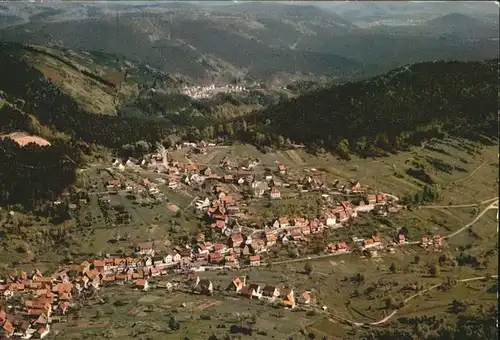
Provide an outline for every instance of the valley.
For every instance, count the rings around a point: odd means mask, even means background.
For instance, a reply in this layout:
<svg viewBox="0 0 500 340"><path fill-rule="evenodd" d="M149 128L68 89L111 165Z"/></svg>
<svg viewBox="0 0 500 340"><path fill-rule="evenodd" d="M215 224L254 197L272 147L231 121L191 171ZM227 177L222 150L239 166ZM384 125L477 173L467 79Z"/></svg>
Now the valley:
<svg viewBox="0 0 500 340"><path fill-rule="evenodd" d="M0 5L0 50L0 339L356 339L380 340L496 339L496 305L498 289L498 203L498 50L494 43L498 23L480 6L459 4L453 9L439 4L383 4L187 3L59 3Z"/></svg>

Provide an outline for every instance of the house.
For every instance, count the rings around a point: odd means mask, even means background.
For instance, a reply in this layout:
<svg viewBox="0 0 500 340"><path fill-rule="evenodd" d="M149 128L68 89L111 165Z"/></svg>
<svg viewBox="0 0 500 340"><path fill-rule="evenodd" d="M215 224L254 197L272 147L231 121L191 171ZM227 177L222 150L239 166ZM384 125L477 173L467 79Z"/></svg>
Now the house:
<svg viewBox="0 0 500 340"><path fill-rule="evenodd" d="M420 245L425 248L426 247L432 244L432 243L428 236L426 235L425 235L421 237L421 240Z"/></svg>
<svg viewBox="0 0 500 340"><path fill-rule="evenodd" d="M250 265L253 266L260 266L260 256L258 255L253 255L255 256L251 256L249 257Z"/></svg>
<svg viewBox="0 0 500 340"><path fill-rule="evenodd" d="M214 251L222 254L226 253L228 249L226 245L220 243L216 243L215 245L214 243Z"/></svg>
<svg viewBox="0 0 500 340"><path fill-rule="evenodd" d="M198 243L206 241L205 240L205 235L201 232L199 232L196 236L196 240Z"/></svg>
<svg viewBox="0 0 500 340"><path fill-rule="evenodd" d="M213 294L213 289L214 291L213 284L210 280L204 279L200 280L200 279L198 276L196 279L195 286L195 290L196 290L202 294L211 295Z"/></svg>
<svg viewBox="0 0 500 340"><path fill-rule="evenodd" d="M365 187L361 186L360 182L354 182L351 188L351 191L354 193L362 193L366 191L368 189Z"/></svg>
<svg viewBox="0 0 500 340"><path fill-rule="evenodd" d="M107 183L107 188L110 189L116 188L120 186L121 184L119 180L108 180Z"/></svg>
<svg viewBox="0 0 500 340"><path fill-rule="evenodd" d="M272 225L273 230L274 229L276 229L280 228L280 224L279 219L277 220L275 220Z"/></svg>
<svg viewBox="0 0 500 340"><path fill-rule="evenodd" d="M339 242L338 244L337 242L336 248L338 252L345 252L349 251L349 248L347 244L345 243L347 242Z"/></svg>
<svg viewBox="0 0 500 340"><path fill-rule="evenodd" d="M240 291L242 295L244 295L251 299L254 298L260 299L262 296L261 287L257 284L250 284L246 286Z"/></svg>
<svg viewBox="0 0 500 340"><path fill-rule="evenodd" d="M164 256L164 262L167 264L171 264L173 261L173 256L176 254L172 252L173 253L168 253L168 254Z"/></svg>
<svg viewBox="0 0 500 340"><path fill-rule="evenodd" d="M280 292L280 296L282 299L282 304L286 307L291 308L295 308L295 299L294 292L292 288L286 288Z"/></svg>
<svg viewBox="0 0 500 340"><path fill-rule="evenodd" d="M348 217L357 217L357 213L353 208L350 202L345 201L341 203L341 205Z"/></svg>
<svg viewBox="0 0 500 340"><path fill-rule="evenodd" d="M2 327L3 335L7 338L11 337L14 333L15 329L11 322L9 320L5 321L5 322Z"/></svg>
<svg viewBox="0 0 500 340"><path fill-rule="evenodd" d="M255 239L251 244L252 249L255 254L264 253L262 252L267 252L266 242L263 240L259 239Z"/></svg>
<svg viewBox="0 0 500 340"><path fill-rule="evenodd" d="M172 261L175 262L180 262L182 258L181 254L179 252L175 252L172 256Z"/></svg>
<svg viewBox="0 0 500 340"><path fill-rule="evenodd" d="M266 244L268 247L272 246L276 244L277 238L276 234L275 234L271 232L266 232L265 237L266 235Z"/></svg>
<svg viewBox="0 0 500 340"><path fill-rule="evenodd" d="M270 298L274 298L279 297L280 293L280 290L278 286L272 285L266 285L262 290L262 296L264 296Z"/></svg>
<svg viewBox="0 0 500 340"><path fill-rule="evenodd" d="M298 301L299 303L306 304L310 304L311 300L311 297L310 292L306 291L299 296Z"/></svg>
<svg viewBox="0 0 500 340"><path fill-rule="evenodd" d="M147 291L149 287L148 281L144 279L137 279L135 283L135 287L143 291Z"/></svg>
<svg viewBox="0 0 500 340"><path fill-rule="evenodd" d="M310 227L311 233L318 233L323 231L324 229L324 224L318 220L313 220L311 221L310 222Z"/></svg>
<svg viewBox="0 0 500 340"><path fill-rule="evenodd" d="M387 202L387 196L384 194L377 194L376 197L376 202L379 204L386 204Z"/></svg>
<svg viewBox="0 0 500 340"><path fill-rule="evenodd" d="M363 240L363 248L366 249L372 248L376 246L375 245L374 242L372 238L367 239Z"/></svg>
<svg viewBox="0 0 500 340"><path fill-rule="evenodd" d="M380 237L376 235L372 235L374 236L372 237L375 247L380 247L382 245Z"/></svg>
<svg viewBox="0 0 500 340"><path fill-rule="evenodd" d="M278 170L280 174L281 176L282 174L282 176L286 174L286 169L285 165L281 164L278 166Z"/></svg>
<svg viewBox="0 0 500 340"><path fill-rule="evenodd" d="M434 243L434 245L439 247L442 246L442 239L440 235L439 234L435 234L437 235L434 235L433 239Z"/></svg>
<svg viewBox="0 0 500 340"><path fill-rule="evenodd" d="M172 178L170 179L169 179L168 183L168 187L171 189L176 189L179 185L179 183L177 179Z"/></svg>
<svg viewBox="0 0 500 340"><path fill-rule="evenodd" d="M231 255L229 255L224 257L224 261L225 265L227 265L231 267L238 267L239 264L238 261L235 256Z"/></svg>
<svg viewBox="0 0 500 340"><path fill-rule="evenodd" d="M245 284L245 277L243 281L238 277L234 277L231 282L227 289L227 290L232 291L239 292L244 288Z"/></svg>
<svg viewBox="0 0 500 340"><path fill-rule="evenodd" d="M153 261L151 257L148 257L144 259L144 267L148 267L153 265Z"/></svg>
<svg viewBox="0 0 500 340"><path fill-rule="evenodd" d="M215 252L216 253L211 253L208 255L209 261L210 263L215 264L220 264L222 262L223 258L222 254Z"/></svg>
<svg viewBox="0 0 500 340"><path fill-rule="evenodd" d="M101 260L94 260L93 263L94 269L98 271L99 273L103 273L105 271L105 267L106 267L105 261Z"/></svg>
<svg viewBox="0 0 500 340"><path fill-rule="evenodd" d="M44 325L46 326L41 326L36 332L37 335L39 339L42 339L49 334L50 330L50 325L48 324Z"/></svg>
<svg viewBox="0 0 500 340"><path fill-rule="evenodd" d="M302 227L303 225L307 225L308 223L308 221L304 218L295 218L294 221L294 226L298 227Z"/></svg>
<svg viewBox="0 0 500 340"><path fill-rule="evenodd" d="M198 247L198 254L207 255L208 255L210 251L209 247L206 246L208 245L203 244L199 244Z"/></svg>
<svg viewBox="0 0 500 340"><path fill-rule="evenodd" d="M376 204L377 202L377 196L372 194L369 194L365 196L365 200L367 204L372 205Z"/></svg>
<svg viewBox="0 0 500 340"><path fill-rule="evenodd" d="M243 237L241 233L237 233L239 234L235 234L231 235L231 242L230 242L233 248L235 247L239 247L242 243L243 241Z"/></svg>
<svg viewBox="0 0 500 340"><path fill-rule="evenodd" d="M329 214L326 216L325 223L327 227L331 227L335 226L335 225L337 221L335 215L331 214Z"/></svg>
<svg viewBox="0 0 500 340"><path fill-rule="evenodd" d="M141 243L137 244L136 251L136 253L137 255L141 255L154 256L154 243L152 242L143 242L145 243Z"/></svg>
<svg viewBox="0 0 500 340"><path fill-rule="evenodd" d="M279 221L279 227L281 228L285 228L290 226L289 221L290 220L286 217L280 217L278 221Z"/></svg>
<svg viewBox="0 0 500 340"><path fill-rule="evenodd" d="M273 199L277 199L281 198L281 193L279 189L275 187L274 186L271 190L270 194L270 198Z"/></svg>
<svg viewBox="0 0 500 340"><path fill-rule="evenodd" d="M404 234L398 234L398 244L406 244L406 238Z"/></svg>

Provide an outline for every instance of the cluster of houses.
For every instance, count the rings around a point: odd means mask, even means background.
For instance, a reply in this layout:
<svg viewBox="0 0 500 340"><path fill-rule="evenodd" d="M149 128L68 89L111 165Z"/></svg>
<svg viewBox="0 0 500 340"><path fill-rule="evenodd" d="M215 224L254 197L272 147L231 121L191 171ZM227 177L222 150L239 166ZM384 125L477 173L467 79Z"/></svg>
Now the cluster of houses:
<svg viewBox="0 0 500 340"><path fill-rule="evenodd" d="M438 248L442 247L442 237L438 234L434 235L432 236L434 237L430 237L427 235L423 235L421 238L420 245L424 248L428 248L426 247L433 246Z"/></svg>
<svg viewBox="0 0 500 340"><path fill-rule="evenodd" d="M297 303L308 305L312 300L311 294L309 291L305 291L297 296L293 288L280 286L280 285L261 285L253 283L249 284L246 283L246 278L234 277L227 289L229 291L235 292L240 295L250 299L265 299L273 302L276 301L281 305L287 308L295 308Z"/></svg>
<svg viewBox="0 0 500 340"><path fill-rule="evenodd" d="M6 280L0 281L0 298L10 301L17 296L22 297L22 306L10 306L10 311L0 310L0 324L2 331L0 338L43 338L49 333L51 323L63 317L74 305L74 299L83 296L88 292L112 285L131 284L135 289L146 291L150 288L148 279L167 274L169 269L182 267L185 261L191 261L191 251L178 247L175 251L161 256L155 255L154 242L146 242L137 245L134 257L114 258L110 257L95 260L91 262L85 261L79 265L71 266L52 275L45 276L37 269L30 275L23 271L17 276L10 277Z"/></svg>
<svg viewBox="0 0 500 340"><path fill-rule="evenodd" d="M43 276L39 270L35 270L32 274L22 271L16 276L12 276L5 280L0 280L0 297L5 300L9 300L15 296L21 295L26 298L17 306L9 306L8 309L0 309L0 338L42 339L49 334L52 320L66 314L68 310L72 305L71 301L74 293L76 283L72 283L68 276L63 272L50 276Z"/></svg>
<svg viewBox="0 0 500 340"><path fill-rule="evenodd" d="M192 98L196 99L209 98L214 96L219 93L237 93L249 91L245 87L237 85L231 85L217 86L213 84L208 86L185 86L181 92L186 95Z"/></svg>
<svg viewBox="0 0 500 340"><path fill-rule="evenodd" d="M235 293L241 296L249 299L266 300L269 302L277 302L277 304L283 307L293 309L298 305L296 304L308 305L312 303L311 291L304 291L299 295L296 294L293 288L280 285L261 285L254 283L247 284L246 277L233 277L229 285L225 290L229 292ZM194 291L201 294L212 295L214 294L214 285L210 280L197 277L194 286Z"/></svg>

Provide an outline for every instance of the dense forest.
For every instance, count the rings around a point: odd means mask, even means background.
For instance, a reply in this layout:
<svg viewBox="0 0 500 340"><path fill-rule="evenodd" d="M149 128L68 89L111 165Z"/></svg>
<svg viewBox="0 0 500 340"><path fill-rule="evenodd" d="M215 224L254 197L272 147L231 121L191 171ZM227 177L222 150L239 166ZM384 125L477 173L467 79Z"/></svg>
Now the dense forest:
<svg viewBox="0 0 500 340"><path fill-rule="evenodd" d="M476 138L481 134L496 137L497 133L498 101L498 59L485 62L429 62L396 69L382 76L378 76L365 81L349 83L294 98L247 117L245 124L240 124L239 137L262 146L281 146L287 138L298 143L303 143L313 149L335 150L341 157L349 158L349 153L356 153L367 156L374 156L402 149L411 144L417 144L428 138L439 137L446 133Z"/></svg>
<svg viewBox="0 0 500 340"><path fill-rule="evenodd" d="M7 139L0 139L0 202L10 204L21 204L27 208L33 208L43 201L56 199L62 191L75 181L76 175L76 169L81 159L81 155L76 146L71 144L56 142L49 146L42 147L32 143L22 147L12 140Z"/></svg>

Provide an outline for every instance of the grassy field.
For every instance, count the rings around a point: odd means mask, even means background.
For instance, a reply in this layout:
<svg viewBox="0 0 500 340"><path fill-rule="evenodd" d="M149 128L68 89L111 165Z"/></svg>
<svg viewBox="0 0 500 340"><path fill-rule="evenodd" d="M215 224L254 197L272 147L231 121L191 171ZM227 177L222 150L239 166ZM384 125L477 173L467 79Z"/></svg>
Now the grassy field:
<svg viewBox="0 0 500 340"><path fill-rule="evenodd" d="M146 293L130 290L124 287L117 289L105 289L100 294L100 298L106 300L105 304L96 303L88 306L79 313L77 321L71 317L67 324L61 324L54 327L56 335L53 339L83 339L88 337L122 339L206 339L213 335L220 337L230 333L231 326L251 326L253 330L251 339L281 339L282 335L295 331L297 325L308 322L310 318L303 312L282 311L266 306L261 302L254 300L229 298L231 297L193 295L178 292L174 294L159 290L153 290ZM180 328L174 332L168 328L172 316L178 321Z"/></svg>
<svg viewBox="0 0 500 340"><path fill-rule="evenodd" d="M90 112L105 114L116 114L118 95L115 89L98 82L79 71L70 67L64 63L48 55L37 53L33 51L26 51L23 56L38 69L48 79L52 81L65 92L69 94L86 109ZM70 60L74 65L80 69L84 69L97 75L113 83L117 83L117 79L123 79L119 72L108 68L104 65L95 63L91 57L52 49L44 48L47 52L57 56L66 60ZM137 91L136 85L131 83L123 82L120 88L120 96L126 95L130 96Z"/></svg>

